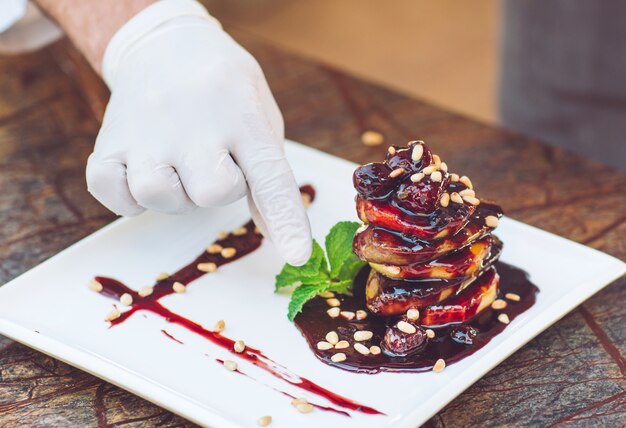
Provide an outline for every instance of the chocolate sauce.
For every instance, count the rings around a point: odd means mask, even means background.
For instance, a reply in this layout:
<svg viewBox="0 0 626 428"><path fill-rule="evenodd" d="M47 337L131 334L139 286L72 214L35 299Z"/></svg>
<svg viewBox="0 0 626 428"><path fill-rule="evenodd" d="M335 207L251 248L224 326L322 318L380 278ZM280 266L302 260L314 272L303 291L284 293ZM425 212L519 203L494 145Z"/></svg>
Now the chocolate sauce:
<svg viewBox="0 0 626 428"><path fill-rule="evenodd" d="M392 356L382 353L378 355L362 355L352 348L341 349L347 356L346 360L338 363L331 361L331 357L336 351L331 349L327 351L318 350L316 344L324 339L327 332L336 331L339 335L340 340L347 340L352 343L354 333L358 330L368 330L374 333L373 338L363 344L381 346L387 325L397 318L380 317L369 312L366 319L349 321L341 317L331 318L326 312L329 307L324 299L318 297L306 303L302 311L295 319L296 325L308 342L311 349L322 362L335 367L354 372L374 374L382 371L389 372L419 372L431 370L437 360L441 358L449 365L474 353L483 347L495 336L505 329L506 325L497 320L498 313L506 313L511 321L531 307L535 302L538 288L530 282L525 271L498 261L495 265L500 278L499 294L514 293L520 296L520 302L507 301L508 305L503 311L495 311L489 308L480 313L468 323L438 328L432 328L435 332L435 339L429 339L427 344L421 351L404 357ZM364 291L370 268L365 267L359 274L354 282L353 296L337 296L341 302L341 310L348 311L366 310ZM470 333L469 328L476 330L476 334Z"/></svg>
<svg viewBox="0 0 626 428"><path fill-rule="evenodd" d="M243 359L268 372L280 379L302 389L326 399L334 404L343 408L368 414L384 414L379 411L351 400L324 388L307 379L292 372L287 368L272 360L258 349L248 346L240 354L234 351L234 340L219 333L206 329L199 324L167 309L159 302L160 298L174 293L173 286L174 282L179 282L186 285L208 273L198 269L198 264L212 262L219 266L235 261L259 248L264 237L255 230L254 224L251 220L244 225L246 232L236 235L231 233L226 237L218 240L213 243L225 248L235 248L236 252L235 256L226 258L219 253L212 254L208 252L204 252L191 263L165 279L159 281L154 285L152 294L142 297L134 290L114 279L100 276L94 278L103 286L101 294L118 301L122 294L127 293L133 297L133 302L130 308L119 317L111 322L111 327L117 326L139 311L149 311L162 317L171 323L177 324L227 350L237 357ZM299 189L313 200L315 196L315 190L310 186L304 186ZM316 406L322 409L346 414L345 412L325 406ZM164 334L173 340L179 341L163 330Z"/></svg>

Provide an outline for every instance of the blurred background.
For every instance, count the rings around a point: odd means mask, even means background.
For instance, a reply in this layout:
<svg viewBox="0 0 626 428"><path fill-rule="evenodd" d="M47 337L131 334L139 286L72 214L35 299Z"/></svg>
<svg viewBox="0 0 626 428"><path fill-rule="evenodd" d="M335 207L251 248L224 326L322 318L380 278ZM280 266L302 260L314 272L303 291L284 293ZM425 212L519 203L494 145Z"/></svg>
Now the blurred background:
<svg viewBox="0 0 626 428"><path fill-rule="evenodd" d="M231 25L267 39L273 43L296 53L317 59L356 75L483 121L497 123L496 92L497 87L499 44L500 0L459 1L455 0L395 0L391 2L352 0L331 1L327 0L304 1L292 0L261 1L257 0L204 1L210 11L227 27Z"/></svg>

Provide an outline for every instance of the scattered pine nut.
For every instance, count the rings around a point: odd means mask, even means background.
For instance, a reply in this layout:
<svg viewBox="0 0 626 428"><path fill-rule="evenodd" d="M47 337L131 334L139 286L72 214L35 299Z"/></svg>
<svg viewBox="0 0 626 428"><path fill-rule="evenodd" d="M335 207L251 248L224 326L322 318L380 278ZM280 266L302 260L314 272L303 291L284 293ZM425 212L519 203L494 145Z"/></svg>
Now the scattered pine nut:
<svg viewBox="0 0 626 428"><path fill-rule="evenodd" d="M254 231L257 235L261 235L261 230L257 227L255 225Z"/></svg>
<svg viewBox="0 0 626 428"><path fill-rule="evenodd" d="M350 311L341 311L340 314L342 317L348 320L351 320L355 318L355 313Z"/></svg>
<svg viewBox="0 0 626 428"><path fill-rule="evenodd" d="M172 285L172 287L173 291L177 293L184 293L186 290L186 286L183 284L177 281Z"/></svg>
<svg viewBox="0 0 626 428"><path fill-rule="evenodd" d="M491 306L493 310L502 310L506 308L507 307L507 303L505 300L501 299L498 299L494 301Z"/></svg>
<svg viewBox="0 0 626 428"><path fill-rule="evenodd" d="M97 292L101 292L103 289L103 287L101 283L95 280L91 280L89 283L89 288L93 291Z"/></svg>
<svg viewBox="0 0 626 428"><path fill-rule="evenodd" d="M436 373L439 373L443 371L446 366L445 360L441 359L438 359L434 365L433 367L433 371Z"/></svg>
<svg viewBox="0 0 626 428"><path fill-rule="evenodd" d="M149 286L143 286L138 292L139 296L142 297L146 297L152 294L154 290L153 287Z"/></svg>
<svg viewBox="0 0 626 428"><path fill-rule="evenodd" d="M206 262L204 263L200 263L197 265L197 269L202 272L211 273L216 271L218 267L216 263L210 262Z"/></svg>
<svg viewBox="0 0 626 428"><path fill-rule="evenodd" d="M338 363L338 362L342 362L346 360L346 354L344 353L336 353L331 357L331 361Z"/></svg>
<svg viewBox="0 0 626 428"><path fill-rule="evenodd" d="M459 180L462 183L467 187L470 189L473 189L473 186L471 180L466 176L461 176Z"/></svg>
<svg viewBox="0 0 626 428"><path fill-rule="evenodd" d="M439 155L435 154L433 154L432 157L432 159L437 168L439 168L441 164L441 159Z"/></svg>
<svg viewBox="0 0 626 428"><path fill-rule="evenodd" d="M392 146L391 145L388 149L388 153L392 155L395 155L396 153L396 149Z"/></svg>
<svg viewBox="0 0 626 428"><path fill-rule="evenodd" d="M369 347L369 352L373 355L379 355L381 352L381 348L378 346L374 346L376 345Z"/></svg>
<svg viewBox="0 0 626 428"><path fill-rule="evenodd" d="M327 333L325 337L327 342L331 343L333 345L337 344L339 342L339 338L338 334L334 331L331 331Z"/></svg>
<svg viewBox="0 0 626 428"><path fill-rule="evenodd" d="M463 204L463 198L457 192L453 192L450 196L451 201L455 203Z"/></svg>
<svg viewBox="0 0 626 428"><path fill-rule="evenodd" d="M157 281L160 281L168 279L170 275L167 273L161 273L157 275L156 278Z"/></svg>
<svg viewBox="0 0 626 428"><path fill-rule="evenodd" d="M340 302L337 298L331 298L326 300L327 304L332 307L339 307L341 303Z"/></svg>
<svg viewBox="0 0 626 428"><path fill-rule="evenodd" d="M510 322L510 320L507 314L505 313L500 313L498 316L498 321L499 321L504 324L509 324Z"/></svg>
<svg viewBox="0 0 626 428"><path fill-rule="evenodd" d="M381 145L384 141L384 136L379 132L370 130L362 133L361 137L361 141L364 145L369 146L376 146Z"/></svg>
<svg viewBox="0 0 626 428"><path fill-rule="evenodd" d="M442 162L440 166L440 169L445 172L449 171L448 170L448 168L447 163L443 162Z"/></svg>
<svg viewBox="0 0 626 428"><path fill-rule="evenodd" d="M321 341L317 343L317 349L320 350L328 350L333 348L333 344L330 343L325 341Z"/></svg>
<svg viewBox="0 0 626 428"><path fill-rule="evenodd" d="M416 327L409 323L405 321L399 321L397 324L397 328L401 331L407 334L413 334L417 331Z"/></svg>
<svg viewBox="0 0 626 428"><path fill-rule="evenodd" d="M488 227L495 228L499 225L499 219L495 216L489 216L485 217L485 223Z"/></svg>
<svg viewBox="0 0 626 428"><path fill-rule="evenodd" d="M442 180L442 173L439 171L434 171L430 176L431 180L434 182L441 182Z"/></svg>
<svg viewBox="0 0 626 428"><path fill-rule="evenodd" d="M474 197L470 196L464 196L462 199L472 205L476 206L480 204L480 200Z"/></svg>
<svg viewBox="0 0 626 428"><path fill-rule="evenodd" d="M335 318L339 316L340 312L340 308L338 307L333 307L327 310L327 314L332 318Z"/></svg>
<svg viewBox="0 0 626 428"><path fill-rule="evenodd" d="M324 291L318 294L318 295L323 298L328 299L326 298L331 298L335 297L335 294L333 292L329 291Z"/></svg>
<svg viewBox="0 0 626 428"><path fill-rule="evenodd" d="M217 234L219 240L223 240L227 238L229 234L226 232L222 231Z"/></svg>
<svg viewBox="0 0 626 428"><path fill-rule="evenodd" d="M451 173L450 176L451 182L459 182L460 178L458 174L454 173Z"/></svg>
<svg viewBox="0 0 626 428"><path fill-rule="evenodd" d="M367 318L367 312L363 310L357 310L356 313L356 319L359 320L363 320Z"/></svg>
<svg viewBox="0 0 626 428"><path fill-rule="evenodd" d="M213 332L220 333L225 329L225 321L223 320L218 320L215 325L213 329Z"/></svg>
<svg viewBox="0 0 626 428"><path fill-rule="evenodd" d="M333 347L336 349L345 349L349 347L350 346L349 342L345 340L341 340Z"/></svg>
<svg viewBox="0 0 626 428"><path fill-rule="evenodd" d="M408 310L406 314L408 320L415 321L419 319L420 313L418 309L412 308Z"/></svg>
<svg viewBox="0 0 626 428"><path fill-rule="evenodd" d="M291 401L291 405L295 407L296 406L300 404L304 404L308 403L308 400L304 398L293 398Z"/></svg>
<svg viewBox="0 0 626 428"><path fill-rule="evenodd" d="M133 302L133 300L132 296L128 293L123 293L120 297L120 303L125 306L131 306Z"/></svg>
<svg viewBox="0 0 626 428"><path fill-rule="evenodd" d="M301 193L301 196L302 202L305 208L308 208L311 204L312 200L310 195L307 193Z"/></svg>
<svg viewBox="0 0 626 428"><path fill-rule="evenodd" d="M446 207L449 205L450 199L450 195L446 192L444 193L443 193L440 199L440 205L445 208Z"/></svg>
<svg viewBox="0 0 626 428"><path fill-rule="evenodd" d="M436 169L435 165L430 165L426 167L422 170L422 172L423 174L428 175L432 174Z"/></svg>
<svg viewBox="0 0 626 428"><path fill-rule="evenodd" d="M231 258L236 255L237 251L234 247L226 247L228 248L223 248L221 251L221 256L224 258Z"/></svg>
<svg viewBox="0 0 626 428"><path fill-rule="evenodd" d="M430 329L426 329L426 334L429 339L433 339L435 337L435 333L434 330Z"/></svg>
<svg viewBox="0 0 626 428"><path fill-rule="evenodd" d="M233 348L235 352L240 353L242 353L245 349L246 346L243 340L237 340L234 344Z"/></svg>
<svg viewBox="0 0 626 428"><path fill-rule="evenodd" d="M400 168L394 169L394 170L390 172L389 177L394 178L399 176L405 172L405 169L401 167Z"/></svg>
<svg viewBox="0 0 626 428"><path fill-rule="evenodd" d="M296 406L296 409L301 413L305 413L303 414L309 413L314 410L314 406L309 403L301 403Z"/></svg>
<svg viewBox="0 0 626 428"><path fill-rule="evenodd" d="M207 248L207 252L211 254L216 254L221 252L222 248L222 246L218 244L213 244L208 247Z"/></svg>
<svg viewBox="0 0 626 428"><path fill-rule="evenodd" d="M466 196L470 196L475 197L475 191L472 189L467 188L459 192L459 196L460 194L462 197Z"/></svg>
<svg viewBox="0 0 626 428"><path fill-rule="evenodd" d="M105 318L105 321L112 321L120 317L121 315L120 311L116 309L114 309L110 312L109 312Z"/></svg>
<svg viewBox="0 0 626 428"><path fill-rule="evenodd" d="M410 180L415 183L416 183L422 180L425 176L425 174L420 172L421 173L418 173L411 175Z"/></svg>
<svg viewBox="0 0 626 428"><path fill-rule="evenodd" d="M245 227L240 227L235 229L234 229L232 233L236 236L241 236L246 234L247 232L247 228Z"/></svg>
<svg viewBox="0 0 626 428"><path fill-rule="evenodd" d="M373 336L373 331L363 330L361 331L356 331L353 336L356 341L363 341L370 340Z"/></svg>
<svg viewBox="0 0 626 428"><path fill-rule="evenodd" d="M418 162L422 157L424 152L424 148L423 145L418 143L413 148L411 157L414 162Z"/></svg>
<svg viewBox="0 0 626 428"><path fill-rule="evenodd" d="M369 355L370 353L370 352L369 348L360 343L356 343L355 342L354 347L355 350L363 355Z"/></svg>
<svg viewBox="0 0 626 428"><path fill-rule="evenodd" d="M236 371L238 367L238 364L235 362L231 360L225 360L223 364L226 369L230 371Z"/></svg>
<svg viewBox="0 0 626 428"><path fill-rule="evenodd" d="M263 416L261 417L257 420L257 424L262 427L265 427L271 424L272 422L272 417L268 415L267 416Z"/></svg>
<svg viewBox="0 0 626 428"><path fill-rule="evenodd" d="M505 296L506 299L517 302L521 300L521 298L518 294L512 293L506 293Z"/></svg>

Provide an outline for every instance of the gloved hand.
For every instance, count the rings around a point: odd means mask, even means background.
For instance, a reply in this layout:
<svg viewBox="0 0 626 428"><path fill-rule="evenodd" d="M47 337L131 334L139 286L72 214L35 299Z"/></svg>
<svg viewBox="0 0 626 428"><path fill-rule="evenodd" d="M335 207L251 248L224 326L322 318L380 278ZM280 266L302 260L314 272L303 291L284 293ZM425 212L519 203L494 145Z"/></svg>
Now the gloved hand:
<svg viewBox="0 0 626 428"><path fill-rule="evenodd" d="M162 0L143 10L123 26L114 36L106 49L103 61L103 76L112 93L94 149L87 166L88 190L102 203L117 214L129 216L137 215L147 209L167 213L183 213L198 207L222 206L235 201L247 194L252 216L260 230L273 241L282 257L291 264L301 265L309 258L311 250L310 227L297 185L284 155L283 145L284 133L282 117L262 72L254 58L222 30L218 22L211 18L203 7L192 0Z"/></svg>

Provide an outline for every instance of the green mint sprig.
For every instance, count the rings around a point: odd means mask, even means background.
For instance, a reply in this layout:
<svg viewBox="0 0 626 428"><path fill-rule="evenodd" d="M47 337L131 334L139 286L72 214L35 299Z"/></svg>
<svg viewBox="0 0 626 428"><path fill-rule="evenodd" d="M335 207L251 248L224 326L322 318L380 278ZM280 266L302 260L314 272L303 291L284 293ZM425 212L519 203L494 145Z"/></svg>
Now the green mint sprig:
<svg viewBox="0 0 626 428"><path fill-rule="evenodd" d="M320 245L314 239L312 255L305 265L297 267L286 264L276 278L275 291L277 292L285 287L297 286L292 294L288 309L288 317L291 322L300 311L305 303L324 291L331 291L343 294L351 293L354 278L365 263L356 257L352 251L352 240L360 224L355 222L343 221L333 226L325 239L326 256Z"/></svg>

